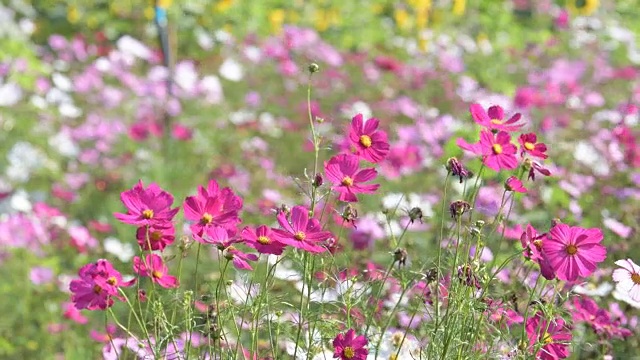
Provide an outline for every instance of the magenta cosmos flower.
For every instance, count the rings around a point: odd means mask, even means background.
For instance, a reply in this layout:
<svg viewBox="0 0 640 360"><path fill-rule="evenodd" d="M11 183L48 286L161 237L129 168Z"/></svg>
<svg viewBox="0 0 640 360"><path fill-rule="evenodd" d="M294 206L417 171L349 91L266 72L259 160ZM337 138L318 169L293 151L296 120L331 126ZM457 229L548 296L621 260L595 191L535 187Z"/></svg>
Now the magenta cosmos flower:
<svg viewBox="0 0 640 360"><path fill-rule="evenodd" d="M261 225L256 229L254 230L248 227L244 228L240 234L246 245L255 249L260 253L265 254L281 255L286 245L282 244L273 237L271 229L265 225Z"/></svg>
<svg viewBox="0 0 640 360"><path fill-rule="evenodd" d="M528 224L525 231L522 234L520 239L523 250L524 257L539 264L541 275L548 280L553 280L555 277L555 273L547 257L542 253L542 244L547 238L547 234L538 234L535 228Z"/></svg>
<svg viewBox="0 0 640 360"><path fill-rule="evenodd" d="M513 176L510 176L505 182L505 190L510 191L522 193L526 193L527 189L523 186L523 184L517 177Z"/></svg>
<svg viewBox="0 0 640 360"><path fill-rule="evenodd" d="M376 177L377 171L373 168L359 170L359 161L356 156L345 154L341 154L331 158L328 162L325 162L325 172L327 179L335 185L331 188L338 192L340 201L351 202L357 202L356 193L372 194L379 188L380 184L362 184Z"/></svg>
<svg viewBox="0 0 640 360"><path fill-rule="evenodd" d="M235 233L237 224L241 222L239 216L239 212L243 205L242 199L238 196L229 188L219 189L219 186L215 180L211 180L206 188L199 186L197 195L186 197L184 204L185 219L194 222L191 226L192 233L196 235L202 235L204 230L208 227L214 225L225 227L226 229Z"/></svg>
<svg viewBox="0 0 640 360"><path fill-rule="evenodd" d="M100 309L104 310L112 305L113 301L112 297L118 297L119 287L124 287L132 285L135 280L128 282L124 282L120 273L114 269L110 262L101 258L95 263L91 263L84 266L79 270L79 279L75 279L71 281L69 288L72 293L72 301L77 309L84 309L93 310Z"/></svg>
<svg viewBox="0 0 640 360"><path fill-rule="evenodd" d="M591 275L597 268L596 264L605 260L606 256L606 249L601 243L603 236L602 231L597 228L593 228L587 229L579 227L571 227L565 224L556 224L549 232L549 238L544 240L542 244L543 253L548 259L558 278L563 281L573 281Z"/></svg>
<svg viewBox="0 0 640 360"><path fill-rule="evenodd" d="M544 143L537 143L537 137L535 133L528 133L526 134L520 134L519 140L521 151L521 156L527 153L532 156L538 158L545 159L549 156L546 155L547 147Z"/></svg>
<svg viewBox="0 0 640 360"><path fill-rule="evenodd" d="M224 255L227 260L231 261L236 269L243 270L253 270L248 261L257 261L259 257L255 254L248 254L243 252L239 250L233 246L228 246L224 251Z"/></svg>
<svg viewBox="0 0 640 360"><path fill-rule="evenodd" d="M478 155L482 155L484 164L488 167L496 171L503 169L515 169L519 165L516 157L517 147L511 143L511 138L509 134L503 131L499 132L495 135L486 129L480 132L480 139L478 143L472 144L467 143L464 139L460 138L456 142L459 147L465 150L470 151Z"/></svg>
<svg viewBox="0 0 640 360"><path fill-rule="evenodd" d="M175 241L175 229L172 223L168 222L163 224L157 224L150 226L143 226L138 228L136 232L136 238L140 247L144 250L157 250L162 251L169 245Z"/></svg>
<svg viewBox="0 0 640 360"><path fill-rule="evenodd" d="M386 132L378 130L379 120L371 118L364 122L362 114L357 114L352 119L351 126L349 130L349 141L352 152L367 161L374 163L378 163L385 159L389 152L390 147Z"/></svg>
<svg viewBox="0 0 640 360"><path fill-rule="evenodd" d="M168 275L168 268L164 263L162 257L156 254L147 254L144 260L137 256L134 259L134 272L140 275L150 277L152 281L164 288L173 288L178 287L178 281L176 277Z"/></svg>
<svg viewBox="0 0 640 360"><path fill-rule="evenodd" d="M206 244L215 245L219 250L223 250L232 245L241 241L238 237L230 237L228 230L220 226L211 226L204 229L204 233L200 236L198 235L194 235L194 239L202 244Z"/></svg>
<svg viewBox="0 0 640 360"><path fill-rule="evenodd" d="M278 241L283 244L298 248L302 250L314 253L324 252L326 249L321 244L332 236L330 232L322 230L321 226L318 220L314 218L309 219L309 210L303 206L295 206L291 209L290 216L291 221L288 220L285 212L279 212L277 219L282 229L272 229L273 237Z"/></svg>
<svg viewBox="0 0 640 360"><path fill-rule="evenodd" d="M614 263L622 268L615 269L613 273L613 279L617 284L618 291L627 292L634 301L640 301L640 267L630 259L619 260Z"/></svg>
<svg viewBox="0 0 640 360"><path fill-rule="evenodd" d="M356 336L354 329L350 329L344 334L340 333L333 339L334 353L333 358L337 358L341 360L366 360L369 351L365 348L368 342L364 335Z"/></svg>
<svg viewBox="0 0 640 360"><path fill-rule="evenodd" d="M518 123L521 117L521 113L515 113L512 117L507 120L504 119L504 112L503 108L497 105L490 107L487 112L480 104L475 103L470 106L470 112L476 123L490 130L511 132L516 131L525 124Z"/></svg>
<svg viewBox="0 0 640 360"><path fill-rule="evenodd" d="M121 200L127 209L127 214L117 213L113 214L117 219L127 224L142 226L170 222L179 210L179 208L170 209L174 199L171 194L163 190L156 184L152 183L145 189L141 180L131 189L121 193Z"/></svg>
<svg viewBox="0 0 640 360"><path fill-rule="evenodd" d="M570 329L566 326L565 322L561 317L551 321L544 320L542 312L538 312L534 317L528 319L526 325L526 330L530 345L532 350L536 348L537 344L541 344L542 346L536 355L536 359L547 360L554 360L567 358L569 355L569 350L568 343L572 337Z"/></svg>

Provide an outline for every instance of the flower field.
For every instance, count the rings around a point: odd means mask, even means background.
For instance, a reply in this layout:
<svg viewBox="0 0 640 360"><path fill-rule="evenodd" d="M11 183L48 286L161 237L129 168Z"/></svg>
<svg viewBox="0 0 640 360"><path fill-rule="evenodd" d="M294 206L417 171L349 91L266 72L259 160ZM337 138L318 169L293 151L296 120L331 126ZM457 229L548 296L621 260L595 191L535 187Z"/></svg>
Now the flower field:
<svg viewBox="0 0 640 360"><path fill-rule="evenodd" d="M0 262L1 288L0 359L300 359L304 360L521 359L640 359L640 226L640 11L634 0L550 0L258 1L218 0L104 1L16 0L0 3Z"/></svg>

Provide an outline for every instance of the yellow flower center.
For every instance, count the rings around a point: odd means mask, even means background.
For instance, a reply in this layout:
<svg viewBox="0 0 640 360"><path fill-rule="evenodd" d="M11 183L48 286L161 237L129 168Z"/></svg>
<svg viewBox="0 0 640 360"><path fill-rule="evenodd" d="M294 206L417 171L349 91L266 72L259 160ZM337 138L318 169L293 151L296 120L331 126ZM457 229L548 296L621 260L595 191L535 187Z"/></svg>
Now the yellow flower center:
<svg viewBox="0 0 640 360"><path fill-rule="evenodd" d="M492 146L492 150L495 155L498 155L502 153L503 151L503 149L501 145L499 144L493 144Z"/></svg>
<svg viewBox="0 0 640 360"><path fill-rule="evenodd" d="M152 231L150 235L150 240L154 242L157 242L161 240L162 236L162 232L160 231Z"/></svg>
<svg viewBox="0 0 640 360"><path fill-rule="evenodd" d="M497 125L501 125L502 123L502 121L498 119L492 119L491 122L492 124Z"/></svg>
<svg viewBox="0 0 640 360"><path fill-rule="evenodd" d="M355 356L355 352L353 348L351 347L345 347L343 351L343 356L349 359L353 358Z"/></svg>
<svg viewBox="0 0 640 360"><path fill-rule="evenodd" d="M578 250L576 246L572 244L570 245L568 245L565 250L566 250L567 254L572 255L576 254Z"/></svg>
<svg viewBox="0 0 640 360"><path fill-rule="evenodd" d="M257 242L264 245L267 245L271 243L271 241L268 237L264 236L260 236L257 238Z"/></svg>
<svg viewBox="0 0 640 360"><path fill-rule="evenodd" d="M306 236L304 232L300 231L294 235L295 240L301 241L304 240Z"/></svg>
<svg viewBox="0 0 640 360"><path fill-rule="evenodd" d="M539 250L542 248L542 240L540 239L536 240L535 240L532 242L535 247Z"/></svg>
<svg viewBox="0 0 640 360"><path fill-rule="evenodd" d="M640 274L636 273L634 273L631 275L631 279L634 283L635 284L640 285Z"/></svg>
<svg viewBox="0 0 640 360"><path fill-rule="evenodd" d="M353 184L353 179L348 176L346 176L342 181L342 185L347 186L352 186Z"/></svg>
<svg viewBox="0 0 640 360"><path fill-rule="evenodd" d="M542 342L545 344L549 344L553 342L553 340L552 335L547 332L545 332L542 338Z"/></svg>
<svg viewBox="0 0 640 360"><path fill-rule="evenodd" d="M390 355L389 360L397 360L398 358L398 356L394 353Z"/></svg>
<svg viewBox="0 0 640 360"><path fill-rule="evenodd" d="M213 217L212 215L208 213L204 213L202 216L201 221L203 224L207 225L211 223L213 219Z"/></svg>
<svg viewBox="0 0 640 360"><path fill-rule="evenodd" d="M112 285L112 286L117 284L117 280L116 278L112 276L107 279L107 283L111 285Z"/></svg>
<svg viewBox="0 0 640 360"><path fill-rule="evenodd" d="M159 271L158 272L157 270L152 272L152 276L157 279L161 278L163 275L163 273Z"/></svg>
<svg viewBox="0 0 640 360"><path fill-rule="evenodd" d="M99 294L102 292L102 288L98 285L94 285L93 289L94 293Z"/></svg>
<svg viewBox="0 0 640 360"><path fill-rule="evenodd" d="M371 147L372 143L372 142L371 138L367 135L361 135L359 140L360 144L366 148L367 148Z"/></svg>
<svg viewBox="0 0 640 360"><path fill-rule="evenodd" d="M526 149L530 151L534 149L535 147L535 145L533 143L529 142L525 142L524 145L525 149Z"/></svg>
<svg viewBox="0 0 640 360"><path fill-rule="evenodd" d="M153 210L149 209L147 209L142 212L143 217L148 220L153 218L154 214Z"/></svg>

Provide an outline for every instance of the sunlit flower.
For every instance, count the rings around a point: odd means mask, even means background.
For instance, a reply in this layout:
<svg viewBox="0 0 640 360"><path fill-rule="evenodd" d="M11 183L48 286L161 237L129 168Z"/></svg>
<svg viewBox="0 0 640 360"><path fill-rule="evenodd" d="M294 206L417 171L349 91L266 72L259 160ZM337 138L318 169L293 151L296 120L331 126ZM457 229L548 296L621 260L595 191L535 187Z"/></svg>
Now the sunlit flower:
<svg viewBox="0 0 640 360"><path fill-rule="evenodd" d="M164 288L173 288L178 286L178 281L176 277L168 275L168 269L161 256L152 253L145 256L144 261L139 256L134 257L134 270L137 274L151 278L152 281Z"/></svg>
<svg viewBox="0 0 640 360"><path fill-rule="evenodd" d="M612 275L614 280L617 284L616 289L619 291L628 293L631 298L635 301L640 301L640 267L630 259L616 261L615 264L621 267L615 270Z"/></svg>
<svg viewBox="0 0 640 360"><path fill-rule="evenodd" d="M385 159L388 153L390 148L386 132L378 130L379 120L374 118L370 118L364 123L362 114L358 114L353 117L349 131L349 140L354 154L372 163L377 163Z"/></svg>
<svg viewBox="0 0 640 360"><path fill-rule="evenodd" d="M338 192L340 201L351 202L358 202L356 195L358 193L372 194L379 188L380 184L362 184L374 179L378 172L373 168L359 169L358 158L354 155L343 154L332 157L329 161L325 163L325 172L327 179L335 185L331 188Z"/></svg>
<svg viewBox="0 0 640 360"><path fill-rule="evenodd" d="M543 360L552 360L563 359L569 356L569 349L568 342L572 339L572 334L562 318L557 318L551 321L544 319L542 313L538 312L534 317L528 319L526 323L526 331L532 351L538 343L543 345L535 356Z"/></svg>

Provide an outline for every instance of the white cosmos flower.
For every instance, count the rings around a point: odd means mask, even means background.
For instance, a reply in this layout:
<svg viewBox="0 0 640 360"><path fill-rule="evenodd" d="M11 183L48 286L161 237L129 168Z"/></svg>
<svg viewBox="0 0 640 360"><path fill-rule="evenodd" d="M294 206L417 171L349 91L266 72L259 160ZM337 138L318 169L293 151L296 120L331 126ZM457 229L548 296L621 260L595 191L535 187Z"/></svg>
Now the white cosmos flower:
<svg viewBox="0 0 640 360"><path fill-rule="evenodd" d="M615 270L612 275L614 282L617 282L616 291L627 294L634 302L640 302L640 267L630 259L616 261L615 264L621 267Z"/></svg>
<svg viewBox="0 0 640 360"><path fill-rule="evenodd" d="M103 242L103 246L105 251L117 257L121 262L127 263L131 260L135 253L133 248L130 243L123 243L118 239L114 237L106 237Z"/></svg>

